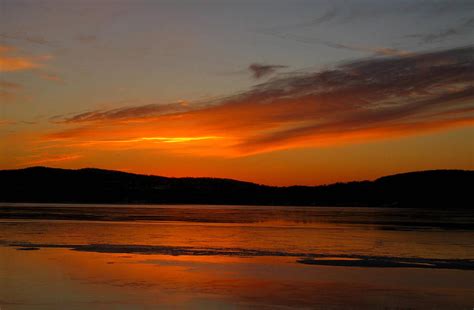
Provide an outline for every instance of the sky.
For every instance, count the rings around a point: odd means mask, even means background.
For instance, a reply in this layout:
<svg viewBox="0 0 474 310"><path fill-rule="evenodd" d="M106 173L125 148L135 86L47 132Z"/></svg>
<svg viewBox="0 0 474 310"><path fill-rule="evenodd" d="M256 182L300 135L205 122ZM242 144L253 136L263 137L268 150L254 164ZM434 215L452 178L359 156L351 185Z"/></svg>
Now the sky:
<svg viewBox="0 0 474 310"><path fill-rule="evenodd" d="M0 0L0 169L13 169L34 166L73 168L92 167L175 177L190 176L224 177L274 185L313 185L344 181L372 179L389 174L426 169L474 169L474 1L236 1L54 0Z"/></svg>

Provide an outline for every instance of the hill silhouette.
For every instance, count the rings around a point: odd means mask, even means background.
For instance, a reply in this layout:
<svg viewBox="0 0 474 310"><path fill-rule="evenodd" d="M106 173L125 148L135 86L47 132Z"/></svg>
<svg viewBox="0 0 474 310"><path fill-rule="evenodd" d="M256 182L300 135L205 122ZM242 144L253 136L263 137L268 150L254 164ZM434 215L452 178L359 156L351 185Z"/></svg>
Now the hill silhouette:
<svg viewBox="0 0 474 310"><path fill-rule="evenodd" d="M268 205L370 206L449 208L466 208L474 205L472 190L474 182L474 171L456 170L435 170L405 173L382 177L373 181L362 181L316 186L296 186L282 187L268 186L228 179L210 178L175 178L127 173L123 172L90 168L74 170L43 167L33 167L16 170L0 170L0 202L78 203L107 203L192 204Z"/></svg>

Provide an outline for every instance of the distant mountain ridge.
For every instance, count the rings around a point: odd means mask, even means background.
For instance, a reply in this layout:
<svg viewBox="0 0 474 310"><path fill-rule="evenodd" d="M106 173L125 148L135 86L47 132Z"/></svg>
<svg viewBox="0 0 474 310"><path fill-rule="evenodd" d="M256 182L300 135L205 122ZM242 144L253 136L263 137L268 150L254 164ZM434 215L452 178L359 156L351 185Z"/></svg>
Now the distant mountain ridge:
<svg viewBox="0 0 474 310"><path fill-rule="evenodd" d="M382 177L373 181L358 181L316 186L293 186L283 187L269 186L229 179L209 178L175 178L135 174L118 171L87 168L75 170L43 167L33 167L16 170L0 170L0 202L76 203L109 203L123 204L127 203L160 204L217 204L240 205L297 205L320 206L369 206L448 208L467 208L474 205L473 195L474 171L466 170L434 170L404 173Z"/></svg>

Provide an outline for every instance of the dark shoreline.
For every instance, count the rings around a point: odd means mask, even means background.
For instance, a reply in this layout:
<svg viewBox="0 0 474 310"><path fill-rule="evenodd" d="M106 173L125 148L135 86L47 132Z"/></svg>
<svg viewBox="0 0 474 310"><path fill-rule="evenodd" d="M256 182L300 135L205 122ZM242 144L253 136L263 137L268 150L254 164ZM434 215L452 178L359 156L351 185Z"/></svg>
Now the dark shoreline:
<svg viewBox="0 0 474 310"><path fill-rule="evenodd" d="M18 170L0 170L0 201L6 202L43 203L134 204L244 205L281 206L394 207L404 208L409 207L422 207L431 209L472 208L474 202L471 187L474 182L474 171L462 170L438 170L411 172L382 177L372 181L357 181L316 186L288 186L284 187L270 186L228 179L210 178L174 178L136 174L91 168L74 170L40 167L32 167Z"/></svg>

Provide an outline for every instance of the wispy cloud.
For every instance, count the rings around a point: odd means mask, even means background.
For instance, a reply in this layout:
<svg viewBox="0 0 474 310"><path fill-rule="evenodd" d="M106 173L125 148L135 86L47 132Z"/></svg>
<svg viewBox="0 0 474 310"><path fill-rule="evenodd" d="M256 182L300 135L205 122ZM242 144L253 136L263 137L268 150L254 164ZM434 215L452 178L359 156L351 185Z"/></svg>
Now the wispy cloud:
<svg viewBox="0 0 474 310"><path fill-rule="evenodd" d="M11 125L16 123L15 121L4 119L0 119L0 126Z"/></svg>
<svg viewBox="0 0 474 310"><path fill-rule="evenodd" d="M13 90L17 90L22 89L22 85L18 83L1 80L0 81L0 88L4 89Z"/></svg>
<svg viewBox="0 0 474 310"><path fill-rule="evenodd" d="M367 52L372 54L375 56L406 56L413 55L413 53L408 51L393 48L385 47L366 47L362 46L354 45L343 44L325 41L321 41L320 43L333 48L343 49L356 51Z"/></svg>
<svg viewBox="0 0 474 310"><path fill-rule="evenodd" d="M72 161L80 158L83 156L76 154L75 154L53 155L51 156L50 156L42 154L33 156L39 159L33 159L22 162L19 166L33 166L38 165L49 164L57 162Z"/></svg>
<svg viewBox="0 0 474 310"><path fill-rule="evenodd" d="M474 47L468 46L448 50L364 59L346 63L325 70L287 73L279 75L244 92L224 98L216 102L181 107L177 104L163 105L148 105L117 109L92 111L68 117L58 118L54 121L65 124L82 126L53 133L47 136L45 140L59 139L71 143L90 143L113 139L130 140L146 137L220 137L213 144L202 152L235 156L296 147L320 146L409 135L456 126L472 125L474 121ZM140 140L142 147L151 141Z"/></svg>
<svg viewBox="0 0 474 310"><path fill-rule="evenodd" d="M278 69L287 68L287 66L281 65L267 65L263 64L253 63L248 68L249 70L252 74L255 79L260 79L260 78L268 76L276 72Z"/></svg>
<svg viewBox="0 0 474 310"><path fill-rule="evenodd" d="M284 33L276 31L271 31L267 30L265 31L261 31L262 34L270 35L276 37L306 44L314 44L323 45L332 48L349 50L363 52L367 52L372 54L375 56L407 56L413 53L403 50L387 47L373 47L363 46L351 44L338 43L314 37L310 37L288 33Z"/></svg>
<svg viewBox="0 0 474 310"><path fill-rule="evenodd" d="M48 46L54 46L54 44L50 41L41 36L34 36L24 33L16 33L12 34L6 33L0 33L0 38L5 39L3 40L19 41L28 43L32 44Z"/></svg>
<svg viewBox="0 0 474 310"><path fill-rule="evenodd" d="M23 88L21 84L16 83L3 80L0 80L0 98L2 103L9 103L16 100L18 98L19 94Z"/></svg>
<svg viewBox="0 0 474 310"><path fill-rule="evenodd" d="M450 38L454 36L466 35L472 32L474 28L474 17L463 21L457 25L450 27L434 33L420 34L413 34L406 36L408 37L420 39L421 43L430 43L442 41Z"/></svg>
<svg viewBox="0 0 474 310"><path fill-rule="evenodd" d="M36 73L41 79L58 83L63 83L64 81L64 79L62 77L55 73L43 70L35 70Z"/></svg>
<svg viewBox="0 0 474 310"><path fill-rule="evenodd" d="M19 54L17 49L11 46L4 45L0 45L0 72L7 72L27 70L37 68L42 66L44 61L48 60L51 57L47 56L24 56Z"/></svg>
<svg viewBox="0 0 474 310"><path fill-rule="evenodd" d="M78 37L77 35L77 40L81 43L86 44L90 44L95 43L99 40L98 39L96 35L79 35Z"/></svg>
<svg viewBox="0 0 474 310"><path fill-rule="evenodd" d="M264 31L276 32L285 32L289 30L293 30L301 28L307 28L316 27L322 24L329 22L333 20L341 14L341 10L335 7L329 9L320 15L302 22L297 22L292 24L286 25L279 25L267 28L266 27ZM256 31L259 32L261 31Z"/></svg>
<svg viewBox="0 0 474 310"><path fill-rule="evenodd" d="M13 92L5 90L4 90L0 88L0 98L2 103L9 103L16 100L17 96L17 94Z"/></svg>
<svg viewBox="0 0 474 310"><path fill-rule="evenodd" d="M196 106L191 107L184 101L178 101L178 102L167 104L149 104L140 106L119 108L107 110L98 110L82 113L65 118L60 116L56 116L50 119L54 122L63 123L72 123L96 121L107 120L122 120L126 121L128 120L146 118L178 113L188 111Z"/></svg>

